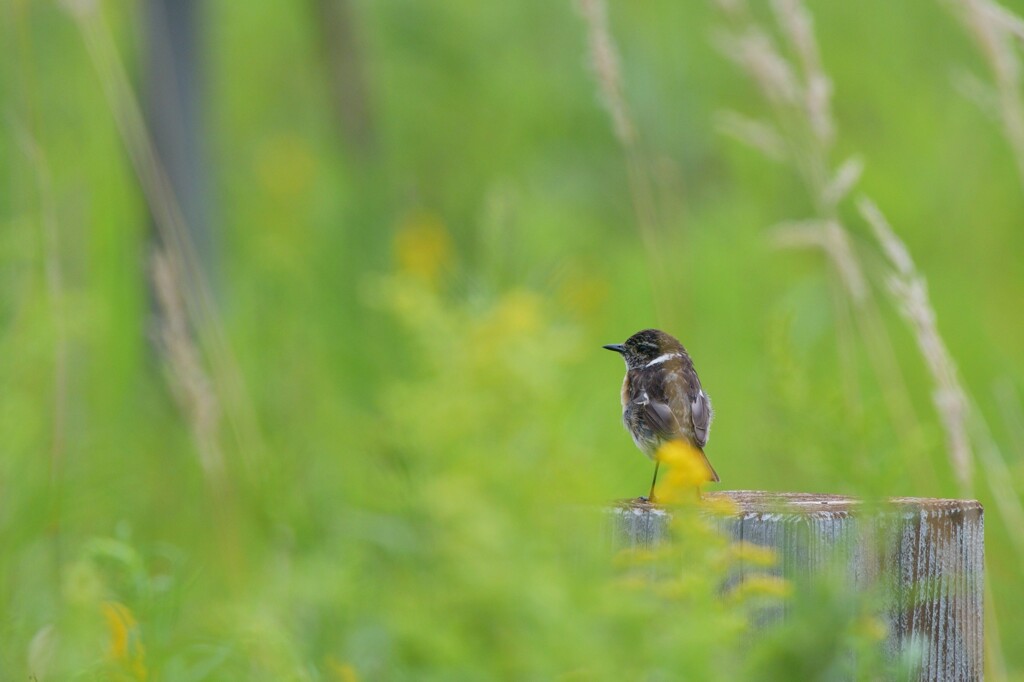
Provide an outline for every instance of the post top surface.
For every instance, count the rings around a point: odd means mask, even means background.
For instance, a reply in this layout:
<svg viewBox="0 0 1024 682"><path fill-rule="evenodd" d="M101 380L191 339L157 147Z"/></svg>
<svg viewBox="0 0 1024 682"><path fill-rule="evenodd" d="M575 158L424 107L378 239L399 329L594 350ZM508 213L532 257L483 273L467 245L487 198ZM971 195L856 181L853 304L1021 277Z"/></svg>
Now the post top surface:
<svg viewBox="0 0 1024 682"><path fill-rule="evenodd" d="M874 504L850 496L827 494L737 490L733 491L718 491L704 493L703 498L706 502L721 502L736 506L736 515L767 514L790 514L800 516L843 516L867 509L883 509L905 513L982 512L982 505L976 500L968 500L933 498L897 497L881 500ZM627 501L620 503L619 507L639 511L661 511L660 506L644 501Z"/></svg>

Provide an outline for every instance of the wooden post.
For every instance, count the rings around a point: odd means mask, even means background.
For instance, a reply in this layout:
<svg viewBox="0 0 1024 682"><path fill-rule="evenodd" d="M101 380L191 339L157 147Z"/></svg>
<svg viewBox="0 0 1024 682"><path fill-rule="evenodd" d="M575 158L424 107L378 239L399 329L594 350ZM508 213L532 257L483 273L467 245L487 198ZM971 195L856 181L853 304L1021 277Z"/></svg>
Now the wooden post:
<svg viewBox="0 0 1024 682"><path fill-rule="evenodd" d="M841 496L751 491L725 491L705 494L706 500L731 502L736 511L717 521L732 538L772 548L780 555L776 574L798 582L836 565L845 567L852 589L863 589L879 580L889 587L892 600L888 614L889 652L896 656L913 646L920 651L919 681L981 681L983 674L983 600L984 522L982 506L975 500L894 498L879 506L867 506L855 499ZM613 509L615 540L627 547L647 546L666 537L670 512L650 504L626 502ZM743 580L744 569L741 565L737 579Z"/></svg>

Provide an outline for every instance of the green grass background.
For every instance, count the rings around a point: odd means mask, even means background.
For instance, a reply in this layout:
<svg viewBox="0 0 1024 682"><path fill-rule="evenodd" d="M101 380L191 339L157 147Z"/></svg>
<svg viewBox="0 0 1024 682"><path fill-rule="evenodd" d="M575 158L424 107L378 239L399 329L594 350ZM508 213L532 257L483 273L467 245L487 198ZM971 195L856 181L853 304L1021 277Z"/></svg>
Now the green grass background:
<svg viewBox="0 0 1024 682"><path fill-rule="evenodd" d="M669 309L655 313L648 257L637 233L623 159L589 70L584 26L569 2L355 2L377 147L366 159L348 153L330 106L314 14L305 3L213 0L202 7L207 130L218 317L245 383L240 403L221 400L220 440L227 462L226 482L211 482L147 335L149 214L80 30L62 3L1 0L0 19L0 673L3 679L296 679L698 679L757 677L740 654L744 615L695 589L683 606L612 588L598 508L609 500L643 494L651 471L618 422L621 361L600 348L649 325L664 328L684 341L717 408L709 452L726 488L841 493L869 496L957 496L927 370L905 325L869 272L918 419L911 425L893 426L863 345L853 337L855 391L844 389L835 281L820 253L771 249L769 226L812 214L795 174L716 132L715 114L725 109L764 115L754 88L712 44L720 20L707 2L612 2L609 24L620 49L623 82L661 209L657 242L669 271L660 293ZM1020 399L1024 370L1024 191L997 120L955 90L954 75L963 68L988 78L970 39L941 2L810 3L825 68L833 80L838 157L858 153L867 165L860 188L878 201L927 278L940 329L1007 462L1017 491L1024 483ZM1024 679L1024 608L1017 529L1002 521L980 472L977 494L987 510L987 565L1004 661L1012 679ZM143 17L135 3L103 2L100 9L132 80L140 83ZM855 644L816 641L812 626L793 633L791 660L777 643L777 680L798 674L784 662ZM868 228L844 206L859 254L880 264ZM434 249L419 267L402 258L410 243ZM832 610L855 624L858 609L835 597ZM997 401L998 385L1019 397L1016 408ZM692 560L688 576L710 570L714 560ZM19 137L35 140L40 156L27 155ZM62 273L59 288L48 285L48 267ZM52 186L39 192L42 166Z"/></svg>

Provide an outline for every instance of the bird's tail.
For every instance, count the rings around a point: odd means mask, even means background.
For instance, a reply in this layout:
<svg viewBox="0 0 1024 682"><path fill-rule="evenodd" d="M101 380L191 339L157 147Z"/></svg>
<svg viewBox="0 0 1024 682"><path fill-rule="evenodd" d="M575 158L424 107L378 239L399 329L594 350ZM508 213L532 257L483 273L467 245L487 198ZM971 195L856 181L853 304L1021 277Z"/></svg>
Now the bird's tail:
<svg viewBox="0 0 1024 682"><path fill-rule="evenodd" d="M703 462L707 469L709 476L709 482L719 482L719 477L717 473L711 464L707 457L702 448L695 448L700 454Z"/></svg>

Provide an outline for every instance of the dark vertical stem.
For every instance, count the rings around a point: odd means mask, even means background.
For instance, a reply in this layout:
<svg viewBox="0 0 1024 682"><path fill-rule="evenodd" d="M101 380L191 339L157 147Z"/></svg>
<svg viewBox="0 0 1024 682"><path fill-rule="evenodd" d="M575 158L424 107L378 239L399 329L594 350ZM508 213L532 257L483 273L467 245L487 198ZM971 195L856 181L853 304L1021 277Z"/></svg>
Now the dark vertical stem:
<svg viewBox="0 0 1024 682"><path fill-rule="evenodd" d="M311 0L317 27L320 33L330 94L343 143L354 156L364 159L372 155L375 145L374 127L371 112L363 52L360 45L357 19L350 0Z"/></svg>
<svg viewBox="0 0 1024 682"><path fill-rule="evenodd" d="M201 37L197 28L199 24L199 3L195 0L148 0L146 7L147 42L146 49L145 109L148 125L159 161L166 175L174 198L180 208L189 236L207 280L216 291L214 272L216 246L210 228L207 166L204 147Z"/></svg>

